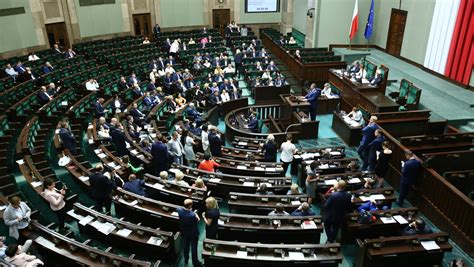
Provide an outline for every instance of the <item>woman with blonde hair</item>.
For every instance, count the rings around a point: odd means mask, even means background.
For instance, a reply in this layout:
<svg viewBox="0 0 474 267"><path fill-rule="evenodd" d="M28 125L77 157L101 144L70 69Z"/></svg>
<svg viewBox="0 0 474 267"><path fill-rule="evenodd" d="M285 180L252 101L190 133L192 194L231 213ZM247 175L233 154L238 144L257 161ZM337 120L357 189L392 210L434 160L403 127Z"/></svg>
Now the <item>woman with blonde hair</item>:
<svg viewBox="0 0 474 267"><path fill-rule="evenodd" d="M206 185L205 185L203 180L201 178L197 178L192 186L194 188L202 189L207 191L207 189Z"/></svg>
<svg viewBox="0 0 474 267"><path fill-rule="evenodd" d="M211 239L217 239L218 235L218 221L220 216L220 212L217 203L216 199L213 197L208 197L205 201L206 208L207 212L203 212L202 215L203 220L206 224L206 238Z"/></svg>

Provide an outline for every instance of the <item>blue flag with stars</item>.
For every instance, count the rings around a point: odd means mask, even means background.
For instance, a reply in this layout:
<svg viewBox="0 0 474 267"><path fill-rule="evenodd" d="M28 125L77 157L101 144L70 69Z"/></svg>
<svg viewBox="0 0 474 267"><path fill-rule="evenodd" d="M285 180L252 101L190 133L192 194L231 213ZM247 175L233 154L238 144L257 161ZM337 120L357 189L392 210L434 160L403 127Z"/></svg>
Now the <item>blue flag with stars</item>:
<svg viewBox="0 0 474 267"><path fill-rule="evenodd" d="M373 32L374 14L374 0L372 0L371 4L370 11L367 22L364 35L365 37L365 39L369 40L371 37Z"/></svg>

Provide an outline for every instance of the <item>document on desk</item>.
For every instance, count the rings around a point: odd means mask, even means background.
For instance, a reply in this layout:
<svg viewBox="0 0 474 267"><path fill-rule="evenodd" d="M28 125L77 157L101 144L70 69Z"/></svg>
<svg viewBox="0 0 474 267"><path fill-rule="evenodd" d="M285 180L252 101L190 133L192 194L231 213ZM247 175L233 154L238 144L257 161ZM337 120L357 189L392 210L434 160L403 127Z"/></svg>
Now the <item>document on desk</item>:
<svg viewBox="0 0 474 267"><path fill-rule="evenodd" d="M94 221L90 223L91 226L97 229L97 230L101 227L102 223L98 221Z"/></svg>
<svg viewBox="0 0 474 267"><path fill-rule="evenodd" d="M422 241L420 242L424 249L427 250L436 250L440 249L439 245L434 241Z"/></svg>
<svg viewBox="0 0 474 267"><path fill-rule="evenodd" d="M116 226L108 222L104 223L103 223L98 230L102 233L106 235L108 235L116 229Z"/></svg>
<svg viewBox="0 0 474 267"><path fill-rule="evenodd" d="M100 153L96 155L100 158L104 158L108 156L104 153Z"/></svg>
<svg viewBox="0 0 474 267"><path fill-rule="evenodd" d="M331 150L330 155L334 156L337 156L342 155L340 151L332 151Z"/></svg>
<svg viewBox="0 0 474 267"><path fill-rule="evenodd" d="M245 166L240 165L236 167L238 168L236 169L240 169L245 170L248 168Z"/></svg>
<svg viewBox="0 0 474 267"><path fill-rule="evenodd" d="M385 224L390 224L398 222L392 217L380 217L381 221Z"/></svg>
<svg viewBox="0 0 474 267"><path fill-rule="evenodd" d="M163 241L158 237L153 236L146 242L149 244L153 244L159 246L160 246Z"/></svg>
<svg viewBox="0 0 474 267"><path fill-rule="evenodd" d="M44 183L41 181L34 181L36 182L31 182L31 185L35 188L42 185Z"/></svg>
<svg viewBox="0 0 474 267"><path fill-rule="evenodd" d="M155 188L160 189L164 188L164 185L160 183L156 183L152 186Z"/></svg>
<svg viewBox="0 0 474 267"><path fill-rule="evenodd" d="M80 176L79 179L83 182L85 182L89 180L89 177L87 176Z"/></svg>
<svg viewBox="0 0 474 267"><path fill-rule="evenodd" d="M258 171L263 171L266 170L262 167L255 167L254 169Z"/></svg>
<svg viewBox="0 0 474 267"><path fill-rule="evenodd" d="M132 230L126 228L122 228L124 229L119 229L121 230L117 231L117 234L124 237L128 237L132 232Z"/></svg>
<svg viewBox="0 0 474 267"><path fill-rule="evenodd" d="M82 218L78 223L83 226L84 226L91 222L91 221L95 218L89 215L86 215L88 216Z"/></svg>
<svg viewBox="0 0 474 267"><path fill-rule="evenodd" d="M371 200L381 200L385 199L385 196L382 194L375 194L370 196Z"/></svg>
<svg viewBox="0 0 474 267"><path fill-rule="evenodd" d="M276 170L276 168L270 168L268 167L264 170L267 172L275 172Z"/></svg>
<svg viewBox="0 0 474 267"><path fill-rule="evenodd" d="M178 212L175 211L171 213L171 216L179 217L179 216Z"/></svg>
<svg viewBox="0 0 474 267"><path fill-rule="evenodd" d="M254 186L255 185L254 182L245 182L244 181L243 186Z"/></svg>
<svg viewBox="0 0 474 267"><path fill-rule="evenodd" d="M297 206L301 205L301 202L298 200L293 200L295 201L291 201L291 203L293 206Z"/></svg>
<svg viewBox="0 0 474 267"><path fill-rule="evenodd" d="M218 183L222 180L218 178L212 178L208 180L210 181L208 182L217 183Z"/></svg>
<svg viewBox="0 0 474 267"><path fill-rule="evenodd" d="M137 155L138 153L139 152L135 149L134 149L130 151L133 155Z"/></svg>
<svg viewBox="0 0 474 267"><path fill-rule="evenodd" d="M339 182L335 179L330 179L328 180L324 180L325 185L334 185L338 183Z"/></svg>
<svg viewBox="0 0 474 267"><path fill-rule="evenodd" d="M236 256L239 257L243 257L243 258L247 257L247 253L248 255L247 251L239 251L241 250L237 251Z"/></svg>
<svg viewBox="0 0 474 267"><path fill-rule="evenodd" d="M350 178L348 181L349 184L360 183L361 182L360 178Z"/></svg>
<svg viewBox="0 0 474 267"><path fill-rule="evenodd" d="M328 169L329 168L329 164L321 164L321 166L320 164L318 168L321 169Z"/></svg>
<svg viewBox="0 0 474 267"><path fill-rule="evenodd" d="M305 258L303 253L301 252L288 252L288 256L290 260L304 260Z"/></svg>
<svg viewBox="0 0 474 267"><path fill-rule="evenodd" d="M408 224L408 222L403 216L399 215L396 215L392 217L400 224Z"/></svg>
<svg viewBox="0 0 474 267"><path fill-rule="evenodd" d="M247 144L247 142L238 142L238 145L242 146L246 146Z"/></svg>
<svg viewBox="0 0 474 267"><path fill-rule="evenodd" d="M310 220L306 220L308 221L304 221L301 225L301 228L304 229L316 229L317 227L314 221Z"/></svg>

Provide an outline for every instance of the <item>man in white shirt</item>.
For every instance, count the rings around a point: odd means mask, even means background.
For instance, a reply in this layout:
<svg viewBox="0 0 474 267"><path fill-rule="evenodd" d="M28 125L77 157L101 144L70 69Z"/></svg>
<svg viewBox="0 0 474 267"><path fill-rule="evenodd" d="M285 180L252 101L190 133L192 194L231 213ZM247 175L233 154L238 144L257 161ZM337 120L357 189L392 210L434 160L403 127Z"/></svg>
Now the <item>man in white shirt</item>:
<svg viewBox="0 0 474 267"><path fill-rule="evenodd" d="M178 40L174 40L174 41L171 45L169 51L171 55L172 55L175 59L178 52L179 48L179 44Z"/></svg>
<svg viewBox="0 0 474 267"><path fill-rule="evenodd" d="M86 89L89 91L99 91L99 86L96 80L91 78L87 83L86 81Z"/></svg>
<svg viewBox="0 0 474 267"><path fill-rule="evenodd" d="M296 152L297 151L296 147L292 142L292 134L287 134L286 139L287 141L283 143L282 144L280 148L281 154L280 159L283 164L284 174L285 176L286 174L289 166L293 160L293 156Z"/></svg>
<svg viewBox="0 0 474 267"><path fill-rule="evenodd" d="M173 67L169 64L167 64L165 69L165 73L171 73L169 74L175 73L175 71Z"/></svg>
<svg viewBox="0 0 474 267"><path fill-rule="evenodd" d="M221 98L222 102L226 102L230 101L230 96L227 92L226 90L223 90L221 94Z"/></svg>
<svg viewBox="0 0 474 267"><path fill-rule="evenodd" d="M229 73L233 73L231 74L235 73L235 68L230 64L228 64L227 67L225 67L223 71L225 74Z"/></svg>
<svg viewBox="0 0 474 267"><path fill-rule="evenodd" d="M41 59L33 52L31 53L30 53L28 57L28 61L35 61Z"/></svg>
<svg viewBox="0 0 474 267"><path fill-rule="evenodd" d="M7 64L5 70L5 71L7 74L8 75L14 80L15 83L16 81L17 76L18 78L18 72L16 71L15 70L11 65L12 64Z"/></svg>

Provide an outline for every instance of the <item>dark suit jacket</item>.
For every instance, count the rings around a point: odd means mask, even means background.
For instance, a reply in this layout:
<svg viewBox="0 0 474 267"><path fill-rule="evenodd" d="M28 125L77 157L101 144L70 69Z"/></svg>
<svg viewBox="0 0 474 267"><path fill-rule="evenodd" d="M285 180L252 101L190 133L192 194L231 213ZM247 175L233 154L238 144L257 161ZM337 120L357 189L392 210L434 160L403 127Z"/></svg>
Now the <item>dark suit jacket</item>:
<svg viewBox="0 0 474 267"><path fill-rule="evenodd" d="M309 92L305 97L308 101L310 104L310 108L314 110L316 110L318 105L318 98L321 94L321 90L317 88L315 88L315 89Z"/></svg>
<svg viewBox="0 0 474 267"><path fill-rule="evenodd" d="M123 91L129 88L129 85L125 82L121 82L120 80L117 84L120 91Z"/></svg>
<svg viewBox="0 0 474 267"><path fill-rule="evenodd" d="M216 134L211 132L208 136L209 141L209 145L210 151L213 156L221 156L222 154L221 148L223 144L223 143L220 137Z"/></svg>
<svg viewBox="0 0 474 267"><path fill-rule="evenodd" d="M349 193L342 191L337 191L332 193L326 201L324 207L324 213L325 221L336 223L340 223L344 220L345 214L353 210L353 207L351 201L351 196Z"/></svg>
<svg viewBox="0 0 474 267"><path fill-rule="evenodd" d="M400 183L403 184L413 185L415 181L417 176L418 176L421 165L420 161L419 161L415 159L410 159L406 161L405 161L404 165L402 169L402 174L400 179Z"/></svg>
<svg viewBox="0 0 474 267"><path fill-rule="evenodd" d="M115 148L117 153L120 157L128 154L128 151L126 147L126 139L124 134L123 131L116 129L111 129L109 132L110 135Z"/></svg>
<svg viewBox="0 0 474 267"><path fill-rule="evenodd" d="M135 119L133 120L140 120L146 115L144 114L137 109L132 108L130 111L130 115Z"/></svg>
<svg viewBox="0 0 474 267"><path fill-rule="evenodd" d="M92 173L89 177L91 193L91 197L94 199L105 199L110 198L110 195L112 191L115 187L113 183L104 175L102 173L96 172Z"/></svg>
<svg viewBox="0 0 474 267"><path fill-rule="evenodd" d="M44 66L42 68L43 73L46 74L52 72L54 69L52 67Z"/></svg>
<svg viewBox="0 0 474 267"><path fill-rule="evenodd" d="M167 164L168 160L168 150L167 145L161 142L156 142L152 144L151 153L153 157L153 162L159 164Z"/></svg>
<svg viewBox="0 0 474 267"><path fill-rule="evenodd" d="M378 126L375 124L371 125L368 125L362 129L362 138L360 146L367 147L368 147L370 143L374 140L375 136L374 133L377 128L378 130Z"/></svg>
<svg viewBox="0 0 474 267"><path fill-rule="evenodd" d="M45 92L39 92L38 96L39 98L42 102L44 104L48 103L50 100L50 99L46 94Z"/></svg>
<svg viewBox="0 0 474 267"><path fill-rule="evenodd" d="M371 160L375 161L376 159L376 152L382 150L382 144L385 140L384 136L380 136L376 138L371 142L370 142L368 146L369 146L370 152L369 156L369 160Z"/></svg>
<svg viewBox="0 0 474 267"><path fill-rule="evenodd" d="M178 208L177 210L179 217L180 230L182 235L188 238L195 237L199 237L198 220L194 212L183 208Z"/></svg>
<svg viewBox="0 0 474 267"><path fill-rule="evenodd" d="M94 104L94 108L96 115L97 118L104 117L105 115L105 111L103 107L99 102L95 102Z"/></svg>
<svg viewBox="0 0 474 267"><path fill-rule="evenodd" d="M76 140L73 134L69 129L61 128L59 132L59 135L61 140L63 144L63 147L68 149L69 150L75 150L75 142Z"/></svg>

